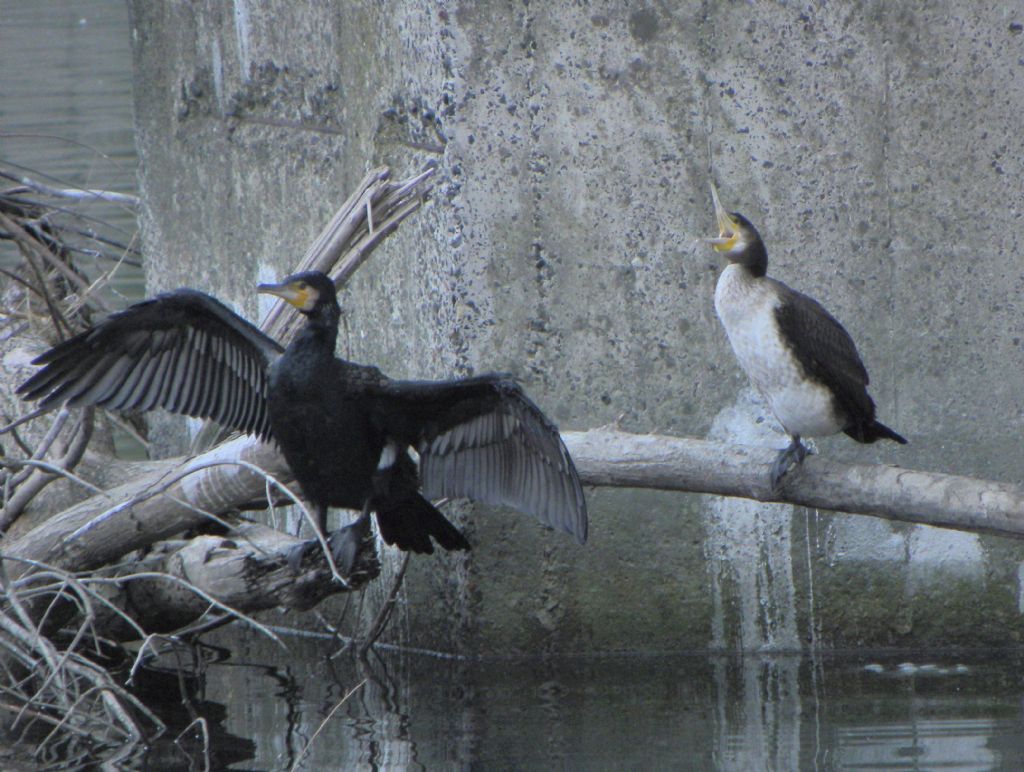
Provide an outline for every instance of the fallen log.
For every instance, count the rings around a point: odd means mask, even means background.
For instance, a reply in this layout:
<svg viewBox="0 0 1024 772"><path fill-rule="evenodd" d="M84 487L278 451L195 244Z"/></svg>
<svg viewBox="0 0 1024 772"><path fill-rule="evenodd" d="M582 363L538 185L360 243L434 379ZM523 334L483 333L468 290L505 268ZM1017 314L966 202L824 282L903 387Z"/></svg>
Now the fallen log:
<svg viewBox="0 0 1024 772"><path fill-rule="evenodd" d="M1015 484L879 464L850 464L809 454L800 468L787 477L780 492L771 491L768 471L778 451L774 448L736 445L704 440L595 430L586 432L568 432L562 435L584 482L588 485L660 489L721 495L878 517L905 522L1019 538L1024 537L1024 488Z"/></svg>
<svg viewBox="0 0 1024 772"><path fill-rule="evenodd" d="M144 557L113 572L99 572L90 584L106 583L109 606L102 608L94 623L107 639L128 641L137 639L137 628L123 624L125 615L150 634L181 633L205 624L210 626L278 607L306 611L334 593L359 590L379 575L380 566L374 544L368 542L357 558L357 566L344 585L331 580L331 571L323 559L307 561L302 571L296 574L287 563L287 555L299 540L273 528L254 522L243 522L226 535L200 535L192 538L159 542Z"/></svg>
<svg viewBox="0 0 1024 772"><path fill-rule="evenodd" d="M1016 537L1024 536L1024 489L1012 484L876 464L849 464L810 455L777 493L771 492L767 472L777 450L771 448L735 445L696 439L595 430L562 434L585 484L595 486L647 488L722 495L880 517L906 522ZM276 449L250 438L237 438L195 458L169 460L126 486L86 499L3 548L6 555L47 563L69 571L89 570L114 560L120 556L204 522L210 515L229 511L266 495L267 475L285 484L291 476Z"/></svg>

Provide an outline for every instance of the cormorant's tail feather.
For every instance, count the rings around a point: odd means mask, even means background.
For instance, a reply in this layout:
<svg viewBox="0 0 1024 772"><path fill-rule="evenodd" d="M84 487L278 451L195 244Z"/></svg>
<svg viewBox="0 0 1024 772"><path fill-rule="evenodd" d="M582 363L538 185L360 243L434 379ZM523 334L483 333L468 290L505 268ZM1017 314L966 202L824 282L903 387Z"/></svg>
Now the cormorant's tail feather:
<svg viewBox="0 0 1024 772"><path fill-rule="evenodd" d="M396 546L400 550L428 554L434 551L431 537L444 549L449 551L469 549L470 545L463 534L451 523L429 502L417 494L395 501L386 501L377 505L377 519L380 533L385 543Z"/></svg>
<svg viewBox="0 0 1024 772"><path fill-rule="evenodd" d="M872 443L880 439L887 439L892 440L900 444L907 444L908 440L893 430L876 420L872 420L870 423L857 425L844 430L846 434L859 442L866 443Z"/></svg>

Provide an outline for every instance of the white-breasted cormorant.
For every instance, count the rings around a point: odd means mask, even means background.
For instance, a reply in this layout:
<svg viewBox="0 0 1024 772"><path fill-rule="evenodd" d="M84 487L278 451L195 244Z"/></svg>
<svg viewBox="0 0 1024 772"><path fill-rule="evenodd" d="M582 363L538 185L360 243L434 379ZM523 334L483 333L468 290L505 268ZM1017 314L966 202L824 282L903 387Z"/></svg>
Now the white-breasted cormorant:
<svg viewBox="0 0 1024 772"><path fill-rule="evenodd" d="M850 335L828 311L815 300L766 275L767 251L758 231L744 216L725 210L712 183L712 195L720 236L706 240L729 261L717 281L714 306L741 366L792 440L789 446L778 454L771 470L772 489L777 489L784 475L794 463L800 464L807 453L800 436L827 436L841 431L863 444L886 438L905 445L907 440L875 419L875 404L866 390L870 380Z"/></svg>
<svg viewBox="0 0 1024 772"><path fill-rule="evenodd" d="M18 389L19 394L44 406L100 405L115 410L148 410L159 407L173 412L210 419L226 427L277 442L306 499L313 505L323 535L329 506L361 510L361 518L331 539L333 553L341 570L348 571L374 510L383 541L406 551L433 553L432 538L447 551L470 547L464 536L426 499L454 496L516 508L585 542L588 528L586 503L574 464L555 426L508 375L494 374L438 382L389 379L376 368L339 359L334 354L340 311L333 280L321 272L305 272L257 289L284 299L306 316L307 322L286 349L213 298L195 290L179 289L136 304L42 354L33 363L45 365ZM295 565L311 542L307 542L291 556ZM418 467L409 451L418 453Z"/></svg>

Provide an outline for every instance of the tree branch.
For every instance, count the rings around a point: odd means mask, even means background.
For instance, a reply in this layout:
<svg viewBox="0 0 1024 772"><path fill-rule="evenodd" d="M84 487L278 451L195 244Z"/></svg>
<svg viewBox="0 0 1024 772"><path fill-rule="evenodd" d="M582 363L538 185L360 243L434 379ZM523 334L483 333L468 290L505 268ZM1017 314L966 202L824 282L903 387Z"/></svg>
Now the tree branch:
<svg viewBox="0 0 1024 772"><path fill-rule="evenodd" d="M1016 485L883 465L846 464L810 455L777 496L771 493L767 473L776 451L769 448L742 446L692 439L597 430L585 432L566 432L563 436L586 485L649 488L731 496L877 516L907 522L1019 537L1024 536L1024 489ZM221 513L264 496L266 480L249 466L257 466L279 480L290 481L290 472L276 449L250 438L237 438L193 459L174 459L160 464L142 478L77 504L5 547L6 554L58 566L64 570L83 571L113 561L125 553L176 534L205 520L208 512Z"/></svg>
<svg viewBox="0 0 1024 772"><path fill-rule="evenodd" d="M172 459L155 466L144 476L72 506L5 547L5 555L35 561L74 572L94 569L113 561L130 551L147 546L200 524L208 519L207 513L221 514L262 495L266 484L264 476L253 471L250 466L259 467L277 479L290 480L290 474L284 461L274 449L251 438L244 437L229 441L193 459ZM21 568L11 567L12 576L18 576ZM235 461L246 466L227 466Z"/></svg>
<svg viewBox="0 0 1024 772"><path fill-rule="evenodd" d="M323 560L315 568L296 575L287 564L286 556L299 540L259 523L242 523L227 536L204 535L187 540L161 542L141 561L130 565L113 579L126 588L117 605L148 632L177 632L214 611L209 599L213 598L232 614L250 614L279 607L306 611L331 594L360 589L379 574L379 564L374 548L361 551L347 587L331 580L331 572ZM101 624L100 628L107 634L108 628Z"/></svg>
<svg viewBox="0 0 1024 772"><path fill-rule="evenodd" d="M770 448L734 445L694 439L594 430L586 432L566 432L563 437L584 482L590 485L660 489L732 496L767 502L777 502L1002 536L1024 537L1024 488L1012 484L953 475L912 470L890 465L848 464L809 455L797 472L791 472L779 493L772 494L768 471L778 450Z"/></svg>

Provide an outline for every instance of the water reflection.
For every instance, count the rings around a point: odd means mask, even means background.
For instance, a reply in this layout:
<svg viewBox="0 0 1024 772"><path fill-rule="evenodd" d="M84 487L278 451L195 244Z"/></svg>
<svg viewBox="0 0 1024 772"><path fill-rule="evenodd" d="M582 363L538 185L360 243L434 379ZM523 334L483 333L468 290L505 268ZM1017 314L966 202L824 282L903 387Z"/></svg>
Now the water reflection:
<svg viewBox="0 0 1024 772"><path fill-rule="evenodd" d="M728 770L773 769L798 769L801 749L801 694L800 685L801 659L796 657L752 657L736 661L722 658L714 660L714 698L716 709L716 724L714 756L716 768Z"/></svg>
<svg viewBox="0 0 1024 772"><path fill-rule="evenodd" d="M362 663L346 655L330 659L325 641L288 640L289 654L248 634L224 632L221 639L235 654L232 660L208 668L197 704L221 706L217 734L241 769L288 769L309 745L300 769L568 768L775 770L820 769L1018 769L1024 762L1021 653L996 657L937 657L911 665L900 656L812 659L800 655L740 657L684 655L461 661L395 652L381 652ZM282 663L277 667L248 666L242 661Z"/></svg>
<svg viewBox="0 0 1024 772"><path fill-rule="evenodd" d="M990 770L997 766L998 755L986 746L998 729L995 721L987 719L969 720L924 720L911 724L870 726L839 729L839 749L837 766L846 769L923 769L940 766L944 769L959 770Z"/></svg>

